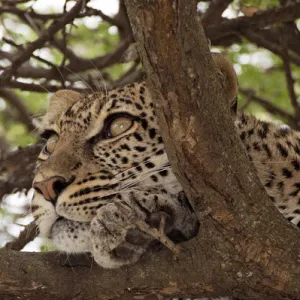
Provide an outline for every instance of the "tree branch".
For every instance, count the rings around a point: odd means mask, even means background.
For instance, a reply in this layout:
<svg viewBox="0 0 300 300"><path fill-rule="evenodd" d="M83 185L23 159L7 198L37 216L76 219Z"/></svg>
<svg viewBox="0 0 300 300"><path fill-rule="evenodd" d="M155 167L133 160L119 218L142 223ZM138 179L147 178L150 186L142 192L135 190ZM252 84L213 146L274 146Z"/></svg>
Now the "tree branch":
<svg viewBox="0 0 300 300"><path fill-rule="evenodd" d="M115 270L105 270L99 267L86 255L68 255L56 252L42 253L31 253L12 251L5 249L0 249L0 262L2 266L0 270L0 297L6 300L13 300L18 297L22 298L25 294L31 300L49 299L56 300L83 300L126 299L131 300L140 297L151 300L160 297L169 297L183 295L199 296L204 295L226 295L230 292L217 284L219 268L212 262L208 263L207 258L221 258L213 248L213 243L202 239L197 242L190 241L186 245L190 250L182 251L178 263L174 262L171 253L167 250L152 254L148 254L143 260L132 266ZM247 270L238 264L233 264L238 270L247 274ZM230 287L237 290L237 276L235 276ZM203 246L198 247L198 243ZM208 248L212 246L212 251ZM198 272L193 271L198 268Z"/></svg>
<svg viewBox="0 0 300 300"><path fill-rule="evenodd" d="M223 12L226 10L229 5L233 0L215 0L211 1L209 6L208 8L202 16L201 18L202 26L206 27L207 25L215 23L219 23L221 21Z"/></svg>
<svg viewBox="0 0 300 300"><path fill-rule="evenodd" d="M290 64L289 57L287 53L286 52L283 58L283 64L285 73L287 89L288 89L288 93L290 98L290 101L294 109L295 118L297 121L297 123L300 122L300 107L297 101L297 98L294 87L294 83L295 81L292 75L291 67Z"/></svg>
<svg viewBox="0 0 300 300"><path fill-rule="evenodd" d="M29 0L1 0L0 2L5 4L12 5L20 4L23 3L31 1Z"/></svg>
<svg viewBox="0 0 300 300"><path fill-rule="evenodd" d="M120 61L125 51L132 42L132 38L130 37L120 42L120 44L111 52L104 55L100 56L90 59L83 59L85 58L71 56L71 62L64 67L55 67L51 69L46 69L33 67L29 64L25 64L21 66L16 70L16 74L21 77L37 79L41 79L44 78L48 80L54 79L58 80L62 77L66 80L70 74L78 73L86 71L92 69L102 69L117 63ZM48 91L35 84L30 84L32 88L33 85L36 87L30 89L26 89L26 84L23 84L25 90L32 91L38 91L43 92ZM15 55L1 51L0 52L0 56L4 57L10 60L14 59ZM6 87L10 87L12 88L16 87L16 81L11 80L6 83ZM50 86L49 89L50 92L58 90ZM1 81L1 74L0 76L0 83ZM22 85L20 82L19 86Z"/></svg>
<svg viewBox="0 0 300 300"><path fill-rule="evenodd" d="M61 86L57 84L58 85L50 84L46 84L30 83L26 83L18 81L12 80L7 85L8 87L13 88L17 88L24 91L37 92L48 93L52 93L57 91L61 89ZM72 89L72 90L84 93L85 93L89 90L86 88L76 88L72 86L68 86L67 88Z"/></svg>
<svg viewBox="0 0 300 300"><path fill-rule="evenodd" d="M45 14L37 13L33 10L27 11L29 10L25 10L9 5L5 6L0 7L0 14L5 13L10 13L18 16L23 20L24 20L29 17L33 19L42 20L40 21L46 22L52 19L57 19L61 18L65 15L60 13ZM89 7L86 7L86 8L85 12L81 13L80 14L76 16L76 18L80 18L92 16L100 16L104 21L109 23L118 27L123 25L116 20L106 15L100 10Z"/></svg>
<svg viewBox="0 0 300 300"><path fill-rule="evenodd" d="M260 105L267 111L273 115L276 115L280 117L285 119L291 127L295 129L299 128L296 121L295 117L293 115L277 106L276 106L270 101L264 98L257 96L254 90L242 88L243 87L239 87L239 92L243 95L247 97L250 101L254 101Z"/></svg>
<svg viewBox="0 0 300 300"><path fill-rule="evenodd" d="M279 57L284 57L285 53L283 50L281 44L276 41L271 41L265 36L268 36L269 32L265 32L265 34L264 35L262 31L255 32L250 30L247 30L243 32L243 36L245 37L251 42L255 44L260 47L267 49L275 54L281 56ZM289 57L290 61L297 65L300 65L300 56L294 53L289 53Z"/></svg>
<svg viewBox="0 0 300 300"><path fill-rule="evenodd" d="M28 44L26 48L19 54L17 58L12 61L11 66L1 73L0 78L0 85L4 85L4 83L10 80L11 76L15 73L19 66L20 66L30 58L34 51L38 49L43 46L49 40L53 38L53 36L67 24L72 22L89 0L78 0L74 6L69 12L59 19L53 22L45 32L43 32L39 38L33 42Z"/></svg>
<svg viewBox="0 0 300 300"><path fill-rule="evenodd" d="M237 34L241 32L248 38L259 45L265 47L271 51L282 56L281 46L276 43L272 43L264 37L257 36L245 28L262 27L286 20L293 19L298 16L299 8L299 4L295 4L281 8L270 9L256 14L250 17L241 17L231 20L227 20L221 19L220 15L230 1L225 2L216 0L211 2L210 7L203 16L205 22L205 16L218 16L213 25L205 26L208 37L214 44L224 44L229 45L234 42L239 38ZM114 19L119 28L122 41L117 49L111 53L89 60L79 57L70 49L62 47L61 41L54 39L49 41L70 59L70 63L66 67L62 68L56 66L51 69L34 67L27 63L19 66L15 75L20 77L40 79L44 78L48 80L54 79L60 81L61 79L66 80L69 74L83 72L94 68L101 69L119 62L125 50L131 42L131 31L123 2L121 0L119 12ZM15 81L12 83L6 82L6 87L12 88L17 86L24 90L33 91L47 91L33 83L28 86ZM87 7L85 11L74 17L79 17L85 15L99 14L99 11ZM1 51L1 56L7 58L12 61L17 60L20 54L5 53ZM62 14L46 14L41 17L56 20L63 17ZM294 52L289 55L292 62L300 65L300 57ZM11 6L4 6L4 10L10 9L21 16L24 11L18 12L18 8ZM294 35L289 35L288 44L292 47L295 43ZM33 11L27 16L34 20L38 20L39 17ZM48 90L54 91L61 86L57 87L50 85ZM27 19L21 18L28 23ZM212 24L210 20L207 24ZM220 23L219 20L225 20ZM292 14L288 13L293 10Z"/></svg>
<svg viewBox="0 0 300 300"><path fill-rule="evenodd" d="M269 9L264 11L260 11L256 13L251 16L244 16L229 20L225 20L219 24L213 25L208 26L205 30L207 37L212 40L220 38L233 33L239 33L244 31L248 29L263 28L273 25L273 24L295 20L300 17L300 3L295 3L295 4L283 7L278 7Z"/></svg>

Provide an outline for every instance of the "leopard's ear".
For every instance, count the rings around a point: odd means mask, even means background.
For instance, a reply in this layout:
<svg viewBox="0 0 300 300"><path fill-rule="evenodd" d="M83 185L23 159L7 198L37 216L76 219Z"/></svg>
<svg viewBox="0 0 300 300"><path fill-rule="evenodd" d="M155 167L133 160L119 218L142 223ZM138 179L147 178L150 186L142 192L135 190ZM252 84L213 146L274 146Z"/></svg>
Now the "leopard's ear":
<svg viewBox="0 0 300 300"><path fill-rule="evenodd" d="M233 115L236 115L237 109L237 102L238 86L238 82L236 74L232 64L221 54L219 53L212 53L212 56L220 72L219 75L224 91L225 95L225 99Z"/></svg>
<svg viewBox="0 0 300 300"><path fill-rule="evenodd" d="M58 118L70 107L76 102L80 100L82 96L83 95L79 93L71 90L60 90L53 94L50 99L46 114L45 114L39 127L39 129L41 132L55 124Z"/></svg>

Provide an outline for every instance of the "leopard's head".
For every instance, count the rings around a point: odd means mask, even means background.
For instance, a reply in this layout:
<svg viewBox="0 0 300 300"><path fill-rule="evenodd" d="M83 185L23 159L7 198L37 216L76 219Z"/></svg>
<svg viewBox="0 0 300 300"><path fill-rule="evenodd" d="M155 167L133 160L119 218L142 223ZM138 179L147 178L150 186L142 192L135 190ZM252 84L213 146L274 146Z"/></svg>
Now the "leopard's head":
<svg viewBox="0 0 300 300"><path fill-rule="evenodd" d="M88 95L82 95L73 91L64 90L56 93L52 96L47 112L43 119L40 130L42 135L47 141L38 158L37 169L33 185L38 194L34 199L32 205L32 211L42 235L48 235L53 224L61 218L82 222L90 222L95 215L98 208L119 197L120 193L139 187L144 189L148 187L163 186L174 194L180 192L180 187L171 170L164 148L163 142L158 130L158 126L152 102L144 83L136 83L119 89Z"/></svg>
<svg viewBox="0 0 300 300"><path fill-rule="evenodd" d="M159 131L158 124L154 111L154 106L149 92L144 83L135 83L122 88L85 95L73 91L63 90L56 93L51 97L47 112L42 121L40 128L41 136L47 140L38 158L37 169L33 184L36 191L32 204L32 212L41 234L52 238L59 249L70 251L90 251L91 240L90 235L91 230L90 225L100 208L108 204L121 200L123 195L132 191L143 191L148 204L156 199L151 197L146 192L165 193L174 198L183 190L172 171L164 147L163 141ZM224 98L232 105L235 99L237 87L235 74L230 63L219 55L215 53L214 58L221 71L220 75L224 89ZM182 220L182 226L186 227L186 221ZM77 238L80 234L80 240L77 244Z"/></svg>

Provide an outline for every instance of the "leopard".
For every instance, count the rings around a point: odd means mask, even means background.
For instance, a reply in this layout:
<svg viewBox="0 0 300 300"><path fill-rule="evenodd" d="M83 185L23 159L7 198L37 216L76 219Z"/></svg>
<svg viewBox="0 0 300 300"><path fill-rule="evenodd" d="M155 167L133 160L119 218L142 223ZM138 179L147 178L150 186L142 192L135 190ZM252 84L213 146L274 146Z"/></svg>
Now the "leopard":
<svg viewBox="0 0 300 300"><path fill-rule="evenodd" d="M174 242L178 242L190 239L198 233L199 221L186 197L170 166L159 129L150 95L145 83L134 83L125 87L103 93L99 92L88 95L84 95L71 91L58 91L51 97L48 110L39 129L41 136L46 142L38 158L33 186L36 192L31 205L31 209L41 236L50 238L57 249L71 253L91 252L97 264L105 268L116 268L136 262L147 249L155 246L155 239L137 228L137 222L142 221L154 228L159 228L163 216L165 221L164 234Z"/></svg>
<svg viewBox="0 0 300 300"><path fill-rule="evenodd" d="M165 235L177 244L197 236L201 222L193 208L193 203L188 200L181 185L172 170L160 131L151 94L145 82L134 82L123 87L85 94L69 90L62 90L52 94L47 111L39 127L40 136L45 139L45 144L38 157L33 186L35 194L31 204L32 213L41 235L50 239L58 250L70 253L90 252L98 265L104 268L117 268L135 263L150 249L157 245L157 239L138 228L137 223L142 221L152 228L159 228L162 219L166 220L164 230ZM300 227L300 132L287 127L260 120L250 115L236 111L238 85L236 75L231 63L220 54L212 54L223 87L224 99L230 109L237 133L249 158L255 166L257 175L273 203L286 219L296 226Z"/></svg>

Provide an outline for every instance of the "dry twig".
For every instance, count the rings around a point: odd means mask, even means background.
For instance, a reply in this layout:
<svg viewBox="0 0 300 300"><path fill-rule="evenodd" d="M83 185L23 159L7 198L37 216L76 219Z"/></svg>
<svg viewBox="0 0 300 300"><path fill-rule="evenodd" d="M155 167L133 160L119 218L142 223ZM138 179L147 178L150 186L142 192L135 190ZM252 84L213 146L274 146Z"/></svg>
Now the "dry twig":
<svg viewBox="0 0 300 300"><path fill-rule="evenodd" d="M165 231L165 222L166 220L164 214L161 218L160 225L158 229L150 227L148 224L141 220L136 222L137 227L143 232L156 239L167 248L173 252L174 258L176 260L178 260L180 249L180 247L172 242L166 235L164 231Z"/></svg>
<svg viewBox="0 0 300 300"><path fill-rule="evenodd" d="M294 79L292 75L291 67L289 59L287 52L286 54L283 58L283 64L285 72L286 82L288 92L290 99L290 101L294 109L295 118L298 123L300 120L300 107L297 101L297 98L294 87Z"/></svg>

